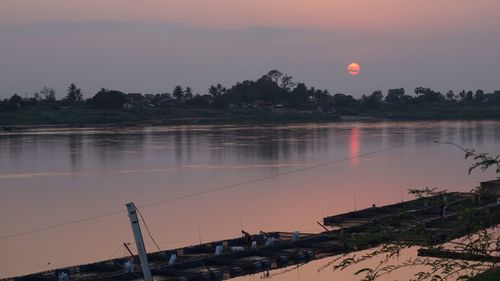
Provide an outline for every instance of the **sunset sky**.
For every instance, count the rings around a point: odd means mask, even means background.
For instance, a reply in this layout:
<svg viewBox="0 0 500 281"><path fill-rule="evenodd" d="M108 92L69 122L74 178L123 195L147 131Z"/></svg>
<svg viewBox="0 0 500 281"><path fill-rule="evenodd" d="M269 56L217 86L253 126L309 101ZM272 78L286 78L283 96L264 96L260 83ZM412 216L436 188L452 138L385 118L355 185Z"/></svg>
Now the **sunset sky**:
<svg viewBox="0 0 500 281"><path fill-rule="evenodd" d="M171 91L176 84L193 87L196 92L204 93L210 85L220 82L227 86L244 79L255 79L269 70L276 68L312 86L328 89L332 93L342 92L356 96L395 87L404 87L411 91L419 85L443 91L480 88L489 91L500 89L500 21L498 17L500 0L372 0L368 1L340 0L167 0L0 0L0 99L16 93L31 95L45 86L56 87L58 97L62 97L66 87L73 82L83 89L87 98L103 87L129 92L155 93ZM360 63L362 70L359 76L348 76L346 66L353 61Z"/></svg>

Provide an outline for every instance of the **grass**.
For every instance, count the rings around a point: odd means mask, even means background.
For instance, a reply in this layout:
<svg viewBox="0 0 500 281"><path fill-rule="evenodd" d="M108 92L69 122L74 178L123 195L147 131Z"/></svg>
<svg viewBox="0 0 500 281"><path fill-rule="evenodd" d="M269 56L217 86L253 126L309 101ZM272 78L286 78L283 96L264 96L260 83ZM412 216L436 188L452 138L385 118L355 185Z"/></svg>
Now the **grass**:
<svg viewBox="0 0 500 281"><path fill-rule="evenodd" d="M0 126L37 125L70 125L74 126L83 125L115 124L126 123L163 124L208 123L212 124L229 123L280 123L303 122L322 122L339 121L339 116L335 114L316 112L304 112L293 110L251 109L236 109L228 110L179 108L167 109L159 109L149 108L141 110L101 110L85 107L75 107L71 108L47 109L38 108L22 110L14 112L10 111L6 111L0 112Z"/></svg>
<svg viewBox="0 0 500 281"><path fill-rule="evenodd" d="M0 111L0 126L33 125L71 125L69 126L108 124L133 123L148 123L155 122L159 124L186 124L193 123L216 124L233 124L288 123L311 122L330 122L339 120L339 114L325 113L317 111L302 111L285 108L253 108L243 109L239 108L229 109L197 108L147 108L135 110L101 110L83 105L70 107L48 107L36 106L18 111ZM409 107L405 110L392 106L385 106L377 110L372 110L357 108L336 108L340 114L353 114L359 116L399 120L500 120L500 107L494 106L451 105L443 106Z"/></svg>

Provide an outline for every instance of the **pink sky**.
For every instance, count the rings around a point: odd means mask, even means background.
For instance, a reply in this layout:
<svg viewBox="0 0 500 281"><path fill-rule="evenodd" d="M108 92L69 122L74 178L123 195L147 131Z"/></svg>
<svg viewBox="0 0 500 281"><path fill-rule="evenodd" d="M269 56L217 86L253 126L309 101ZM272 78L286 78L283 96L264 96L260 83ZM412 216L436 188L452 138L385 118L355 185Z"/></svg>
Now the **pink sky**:
<svg viewBox="0 0 500 281"><path fill-rule="evenodd" d="M496 48L500 42L500 22L497 18L500 2L495 0L468 1L464 0L372 0L368 1L326 0L239 0L155 0L147 1L125 0L0 0L0 37L4 43L0 47L0 96L7 96L15 92L31 93L45 86L51 86L62 92L70 82L76 82L90 95L102 86L126 91L155 92L170 90L177 84L188 85L201 92L205 91L211 83L224 82L227 86L238 80L256 78L270 69L277 68L316 87L325 88L333 92L344 92L358 96L378 89L385 90L392 87L407 87L428 86L441 90L482 88L488 91L500 88L497 84L500 60ZM345 65L352 61L359 61L364 71L355 80L345 75ZM121 44L118 51L112 44ZM107 64L102 66L105 57Z"/></svg>
<svg viewBox="0 0 500 281"><path fill-rule="evenodd" d="M470 25L486 27L499 22L495 20L496 12L500 7L500 2L493 0L481 0L472 2L465 0L421 0L417 1L401 0L372 0L368 1L344 0L255 0L251 1L217 0L151 0L147 1L125 0L76 0L72 1L62 0L1 0L1 23L21 22L58 21L110 20L125 21L183 23L198 26L212 26L225 28L260 25L274 25L290 27L334 28L375 29L381 28L398 29L406 28L415 29L419 27L448 28L458 25Z"/></svg>

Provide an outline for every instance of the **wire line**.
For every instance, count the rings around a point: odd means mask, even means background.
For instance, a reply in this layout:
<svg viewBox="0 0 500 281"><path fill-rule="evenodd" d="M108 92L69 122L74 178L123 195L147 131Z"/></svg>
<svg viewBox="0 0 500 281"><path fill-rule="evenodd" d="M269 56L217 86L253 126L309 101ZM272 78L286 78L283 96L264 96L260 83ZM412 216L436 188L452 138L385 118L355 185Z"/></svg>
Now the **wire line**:
<svg viewBox="0 0 500 281"><path fill-rule="evenodd" d="M142 214L139 209L139 208L136 207L136 209L140 216L143 223L150 238L156 247L158 251L162 251L161 250L157 243L153 237L145 220Z"/></svg>
<svg viewBox="0 0 500 281"><path fill-rule="evenodd" d="M165 204L208 194L236 188L243 186L285 176L323 167L355 159L373 155L393 150L400 149L404 147L417 144L435 140L443 137L447 137L456 133L454 132L441 136L433 137L402 144L366 153L326 162L276 174L227 185L205 190L205 191L189 193L184 195L141 205L138 207L145 208ZM115 215L125 213L127 212L120 210L89 217L67 222L34 229L28 231L16 233L0 237L0 241L16 237L23 236L43 231L64 227L70 225L89 221Z"/></svg>

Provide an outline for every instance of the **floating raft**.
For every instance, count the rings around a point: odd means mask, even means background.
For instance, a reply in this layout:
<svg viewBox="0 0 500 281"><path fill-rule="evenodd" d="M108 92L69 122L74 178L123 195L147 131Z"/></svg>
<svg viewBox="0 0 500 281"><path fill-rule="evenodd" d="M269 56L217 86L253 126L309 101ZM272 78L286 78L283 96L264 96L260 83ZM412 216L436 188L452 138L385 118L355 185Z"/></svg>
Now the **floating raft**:
<svg viewBox="0 0 500 281"><path fill-rule="evenodd" d="M298 234L299 238L294 241L293 236L297 237L297 233L281 232L273 232L264 234L252 235L253 241L257 242L257 247L252 249L245 238L239 238L214 242L193 246L152 253L148 255L149 264L155 280L222 280L248 274L253 274L265 271L307 262L319 258L329 256L331 252L338 252L344 250L343 246L336 241L332 241L329 234ZM58 273L67 272L70 280L142 280L142 274L137 261L133 272L124 273L124 263L130 259L129 256L117 259L60 269L42 272L35 274L2 280L10 280L57 280ZM173 253L177 256L176 262L170 266L168 262ZM216 247L222 245L224 249L220 255L215 255ZM274 242L270 245L265 245L268 238L272 238Z"/></svg>
<svg viewBox="0 0 500 281"><path fill-rule="evenodd" d="M332 230L316 234L281 232L262 233L250 236L257 245L253 248L248 240L244 237L207 243L188 247L157 252L148 254L149 263L154 280L179 281L195 281L224 280L244 275L248 275L305 263L318 259L376 247L384 243L394 241L392 236L378 235L390 229L397 231L412 230L412 234L404 237L410 244L426 246L443 243L477 231L477 229L461 228L457 233L455 224L461 208L467 207L479 215L484 214L484 227L499 224L500 208L495 198L478 198L470 194L458 193L447 193L446 198L446 209L443 215L443 196L427 198L381 207L376 207L324 218L324 225L331 226ZM47 271L29 275L5 279L0 281L32 281L58 280L59 273L64 272L68 274L69 280L81 281L86 280L118 281L127 280L142 280L142 275L137 256L114 259L100 262ZM132 260L134 265L130 272L125 272L124 263ZM168 264L173 253L177 258L173 264ZM222 246L222 252L216 254L216 248ZM374 232L378 237L367 239ZM273 244L265 243L273 239ZM413 230L418 227L418 232Z"/></svg>
<svg viewBox="0 0 500 281"><path fill-rule="evenodd" d="M409 216L414 215L421 219L426 217L431 218L439 217L441 213L442 199L439 195L432 197L422 198L406 202L378 207L374 207L333 216L325 217L323 220L324 225L333 227L344 228L349 228L369 225L372 223L394 217L399 217L403 215ZM450 213L457 209L457 207L463 207L463 204L467 202L471 203L472 195L468 193L446 193L447 207L447 212ZM491 200L482 202L482 204L495 202Z"/></svg>

